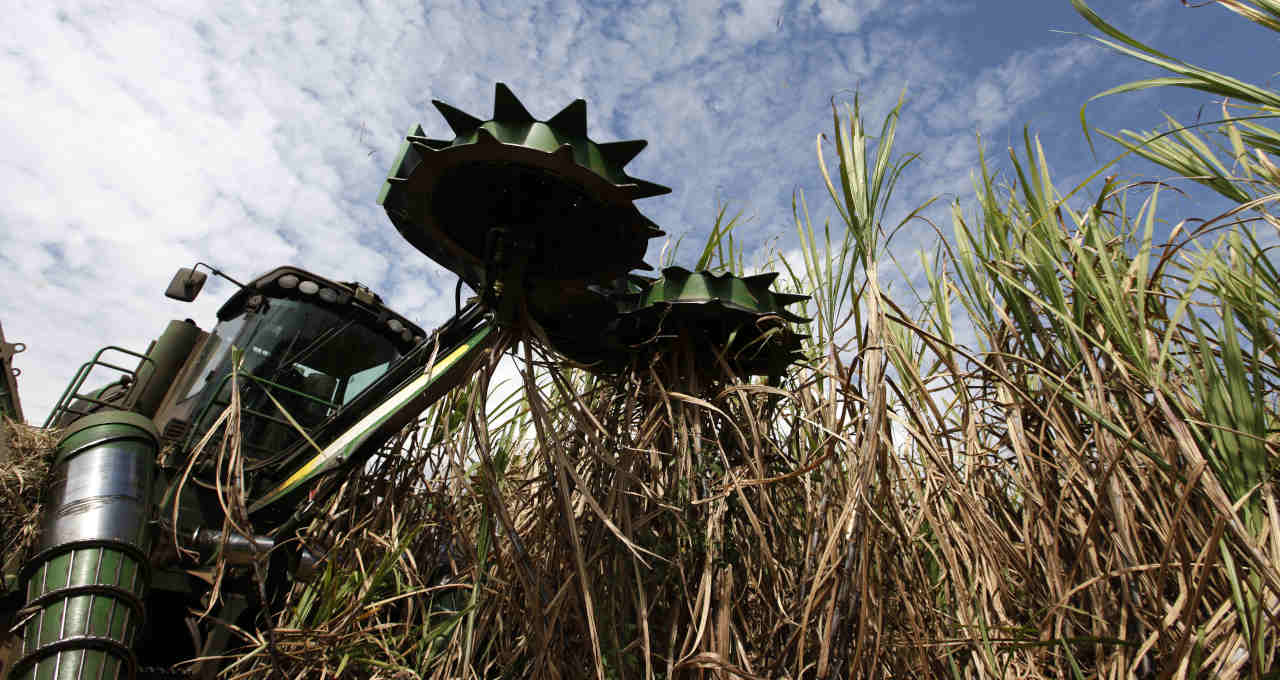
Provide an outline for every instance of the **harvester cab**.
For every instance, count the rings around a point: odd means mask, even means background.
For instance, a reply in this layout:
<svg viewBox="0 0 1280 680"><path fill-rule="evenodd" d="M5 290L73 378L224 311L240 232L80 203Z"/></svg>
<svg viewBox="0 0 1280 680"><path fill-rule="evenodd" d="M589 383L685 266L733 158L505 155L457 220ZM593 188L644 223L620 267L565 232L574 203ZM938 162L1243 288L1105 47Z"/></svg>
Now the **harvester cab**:
<svg viewBox="0 0 1280 680"><path fill-rule="evenodd" d="M296 267L280 267L236 287L207 331L189 319L172 321L144 354L109 346L81 366L44 424L60 433L38 550L24 564L19 578L25 586L24 656L11 677L45 677L53 664L93 670L89 677L127 677L133 670L163 667L207 653L217 653L228 640L225 626L199 643L186 633L185 613L209 591L198 575L217 559L245 566L274 548L278 540L272 534L297 508L281 504L253 519L267 531L251 536L225 536L216 455L200 455L208 438L216 444L233 428L243 462L245 491L253 497L278 485L290 473L289 463L329 432L342 429L386 393L388 372L406 373L405 357L424 344L424 330L386 306L378 295L359 283L334 281ZM181 269L166 293L179 300L194 300L203 282L198 272ZM272 553L289 573L304 575L316 556L292 546ZM253 615L262 604L232 591L221 615L229 624ZM235 425L229 428L227 413L234 401ZM50 632L56 610L58 633Z"/></svg>
<svg viewBox="0 0 1280 680"><path fill-rule="evenodd" d="M177 444L180 450L190 451L210 429L231 400L233 381L239 398L242 446L250 465L265 465L281 452L292 448L375 381L425 337L420 327L386 307L378 296L360 283L339 283L293 267L280 267L251 281L235 293L219 310L217 324L207 333L201 333L153 416L165 442Z"/></svg>
<svg viewBox="0 0 1280 680"><path fill-rule="evenodd" d="M598 144L587 137L586 102L577 100L546 121L536 120L505 85L497 84L493 116L486 121L435 101L454 138L430 139L418 125L407 135L378 198L396 229L416 248L456 274L478 294L463 306L455 293L456 315L430 334L394 311L363 284L336 281L293 267L280 267L243 284L206 265L238 286L207 331L188 320L172 322L146 353L108 346L80 369L45 424L61 428L39 544L22 569L24 593L23 654L12 677L130 677L135 671L226 651L232 623L251 628L265 608L247 567L270 563L276 592L305 577L318 557L299 534L336 485L428 407L471 376L489 351L515 339L534 341L592 371L612 371L643 352L660 351L674 328L693 333L742 374L775 374L796 358L800 342L791 325L804 321L783 308L803 298L771 292L773 276L739 277L669 268L656 278L640 277L648 241L662 233L632 202L670 190L627 174L623 167L646 146L642 140ZM233 530L224 499L220 440L236 440L251 531ZM216 560L246 567L223 583L223 605L214 619L191 619L210 590L199 574ZM180 270L165 293L176 300L195 300L208 275L198 266ZM88 390L89 375L104 369L121 377L104 388ZM210 676L217 665L188 666L197 675Z"/></svg>

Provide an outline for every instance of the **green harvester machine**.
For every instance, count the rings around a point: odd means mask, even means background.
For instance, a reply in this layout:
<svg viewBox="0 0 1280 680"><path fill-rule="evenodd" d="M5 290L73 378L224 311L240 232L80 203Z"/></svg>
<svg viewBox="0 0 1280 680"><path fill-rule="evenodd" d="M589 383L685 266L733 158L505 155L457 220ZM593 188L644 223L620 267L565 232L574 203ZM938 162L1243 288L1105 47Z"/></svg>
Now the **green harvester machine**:
<svg viewBox="0 0 1280 680"><path fill-rule="evenodd" d="M792 327L805 321L785 308L805 297L772 292L773 273L744 278L668 267L656 277L641 275L648 241L663 234L632 202L670 189L626 174L623 167L647 145L643 140L597 143L587 137L586 102L578 99L545 122L535 119L505 85L497 84L493 116L485 121L435 100L455 137L428 139L416 125L405 140L377 200L403 237L478 293L431 334L386 306L370 288L284 265L243 284L204 263L178 270L165 295L193 301L211 272L237 286L208 331L189 320L173 320L145 353L107 346L81 367L45 422L60 433L44 498L39 539L17 575L6 575L3 618L22 640L16 659L0 673L21 680L213 677L218 664L181 662L224 653L231 647L231 624L253 629L296 581L307 579L323 556L300 547L297 533L342 481L434 402L471 377L504 329L513 329L588 370L615 372L644 352L662 351L664 337L694 335L743 375L778 375L798 355L801 337ZM215 456L200 455L203 442L218 440L236 400L248 509L257 535L231 533L218 497ZM193 574L218 560L231 566L212 616L199 618L211 585ZM15 348L0 341L5 376L0 377L0 409L22 420L9 360ZM253 579L252 566L266 567L265 601ZM105 371L110 384L90 391L87 385Z"/></svg>

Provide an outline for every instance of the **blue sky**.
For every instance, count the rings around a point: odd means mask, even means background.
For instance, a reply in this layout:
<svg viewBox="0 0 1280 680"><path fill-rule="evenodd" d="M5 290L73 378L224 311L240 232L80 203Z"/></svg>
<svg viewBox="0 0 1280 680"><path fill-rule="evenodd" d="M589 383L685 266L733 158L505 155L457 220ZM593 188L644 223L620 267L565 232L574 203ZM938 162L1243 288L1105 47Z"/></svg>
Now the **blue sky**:
<svg viewBox="0 0 1280 680"><path fill-rule="evenodd" d="M669 233L695 243L706 234L720 200L751 217L739 235L754 247L793 248L792 192L803 190L817 222L831 214L816 165L815 139L831 127L830 100L848 101L857 89L874 124L908 87L898 148L924 154L904 180L903 206L935 194L966 199L980 132L997 163L1026 123L1041 135L1063 183L1083 178L1099 163L1085 148L1076 116L1081 103L1102 89L1156 72L1062 31L1091 31L1066 0L780 0L688 3L387 1L377 2L26 2L19 0L0 29L0 287L0 316L7 338L30 347L15 360L28 421L41 422L75 368L103 344L144 348L170 318L191 317L207 328L228 287L214 282L194 305L169 301L161 295L175 268L203 260L244 279L286 262L373 287L399 311L431 327L451 314L454 277L402 241L374 200L406 129L421 121L430 136L447 136L447 128L428 103L435 97L487 118L496 81L507 82L536 117L547 118L576 97L588 99L590 136L600 142L645 137L651 144L628 168L628 173L673 187L674 193L637 204ZM1093 7L1115 24L1189 61L1271 85L1275 38L1218 6L1188 8L1178 0L1095 0ZM1097 102L1091 119L1103 128L1156 127L1162 110L1192 120L1209 97L1192 93L1148 92ZM933 244L923 228L898 242L901 256ZM1125 163L1121 174L1150 172L1139 163ZM1116 153L1104 143L1102 161Z"/></svg>

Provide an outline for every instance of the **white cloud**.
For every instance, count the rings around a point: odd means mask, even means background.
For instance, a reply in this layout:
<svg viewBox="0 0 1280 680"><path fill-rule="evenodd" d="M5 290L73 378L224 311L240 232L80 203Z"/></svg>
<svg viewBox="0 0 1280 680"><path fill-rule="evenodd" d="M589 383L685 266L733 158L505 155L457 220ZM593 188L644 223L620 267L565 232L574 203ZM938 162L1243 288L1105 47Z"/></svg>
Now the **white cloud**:
<svg viewBox="0 0 1280 680"><path fill-rule="evenodd" d="M727 35L735 41L749 43L757 41L770 32L775 32L780 26L781 17L779 13L783 5L783 0L741 0L737 7L729 7L725 13L724 25Z"/></svg>
<svg viewBox="0 0 1280 680"><path fill-rule="evenodd" d="M489 3L388 1L358 5L344 2L101 3L19 2L0 29L0 145L0 287L0 317L10 341L27 342L20 388L31 420L41 420L76 366L103 344L143 347L168 319L190 316L207 326L228 286L216 283L191 307L160 296L173 270L202 259L244 279L286 262L369 284L399 310L430 326L452 314L454 278L403 242L373 200L406 129L421 121L435 137L449 134L428 103L434 97L487 117L495 81L507 81L537 116L548 117L577 96L590 99L591 135L601 141L647 136L652 146L628 168L632 174L676 187L676 195L641 202L639 207L672 233L704 233L718 196L757 217L742 232L749 239L793 232L789 209L793 187L806 187L819 224L826 200L816 181L813 138L830 126L830 97L861 86L870 116L884 113L907 81L919 107L902 126L930 144L946 145L945 171L960 166L974 128L1001 125L1036 100L1076 57L1052 47L1009 58L978 76L955 67L965 49L935 25L915 25L942 12L971 12L975 6L875 0L792 0L584 5L575 2Z"/></svg>
<svg viewBox="0 0 1280 680"><path fill-rule="evenodd" d="M825 26L830 30L837 33L849 33L858 30L868 18L885 4L885 0L818 0L819 17Z"/></svg>
<svg viewBox="0 0 1280 680"><path fill-rule="evenodd" d="M966 83L959 87L954 82L942 84L953 88L948 97L939 97L939 103L930 113L929 122L936 130L949 131L966 128L971 132L991 133L1012 120L1027 117L1029 105L1069 77L1077 77L1099 59L1099 52L1081 40L1012 54L999 64L965 76Z"/></svg>

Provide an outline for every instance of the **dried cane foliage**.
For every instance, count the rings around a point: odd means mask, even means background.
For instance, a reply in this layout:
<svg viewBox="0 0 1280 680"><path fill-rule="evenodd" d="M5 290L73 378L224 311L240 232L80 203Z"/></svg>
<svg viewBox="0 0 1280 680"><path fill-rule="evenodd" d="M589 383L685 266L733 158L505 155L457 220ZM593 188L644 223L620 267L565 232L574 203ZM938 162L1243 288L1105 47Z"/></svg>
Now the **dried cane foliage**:
<svg viewBox="0 0 1280 680"><path fill-rule="evenodd" d="M7 438L7 458L0 467L0 556L0 574L16 573L21 559L39 540L39 515L43 493L59 431L33 427L7 418L0 425L0 434Z"/></svg>
<svg viewBox="0 0 1280 680"><path fill-rule="evenodd" d="M1052 184L1045 156L1031 137L1002 182L981 167L975 214L953 208L953 231L906 294L889 292L880 269L892 251L886 219L892 184L913 158L892 156L896 108L872 144L854 104L819 145L822 171L845 228L823 235L809 223L802 195L796 202L803 265L784 259L794 289L813 295L806 359L780 380L744 379L695 332L666 328L663 347L639 347L626 370L604 376L564 366L536 340L536 329L514 329L500 346L517 362L522 387L502 408L485 403L494 364L434 409L361 475L348 481L312 534L331 548L324 578L295 590L271 642L263 639L230 676L430 678L848 678L1273 677L1280 672L1280 520L1276 495L1280 409L1280 279L1256 227L1277 224L1265 209L1280 185L1243 184L1259 196L1213 221L1181 223L1162 244L1155 234L1159 187L1102 185L1092 202L1074 207ZM834 166L821 154L834 145Z"/></svg>
<svg viewBox="0 0 1280 680"><path fill-rule="evenodd" d="M675 328L661 351L639 346L628 369L605 376L563 366L524 331L502 344L517 361L523 387L507 409L483 411L491 369L432 411L367 473L349 482L316 532L334 545L324 579L297 590L277 629L276 671L299 677L807 678L848 677L1265 677L1276 672L1280 609L1280 520L1275 507L1279 285L1245 219L1232 215L1154 242L1155 191L1132 213L1124 192L1104 185L1095 204L1074 211L1052 186L1043 154L1029 138L1025 160L1013 156L1018 182L980 181L978 214L954 212L954 246L927 263L921 299L890 295L879 281L887 248L885 181L909 161L871 151L856 108L836 119L835 168L823 167L847 228L826 247L798 209L805 267L794 270L793 285L814 296L807 359L779 381L741 378L697 334ZM261 653L237 669L242 678L269 673ZM878 138L892 144L896 110Z"/></svg>
<svg viewBox="0 0 1280 680"><path fill-rule="evenodd" d="M842 227L814 229L803 196L796 197L800 252L779 260L794 290L813 295L804 361L777 379L745 378L696 331L664 328L663 345L639 346L624 371L601 375L564 365L538 341L537 328L509 328L471 382L438 403L332 495L304 541L327 558L317 579L295 585L268 631L241 631L247 645L225 677L372 678L1269 678L1280 677L1280 447L1280 275L1269 250L1280 222L1268 211L1280 188L1271 157L1280 152L1280 134L1224 110L1227 162L1206 161L1213 153L1186 130L1162 137L1130 135L1130 147L1240 202L1220 217L1156 230L1161 186L1101 184L1086 202L1054 188L1044 153L1030 135L1001 180L983 163L976 181L976 212L952 208L952 228L915 279L884 285L898 227L925 215L923 207L889 224L893 184L914 158L892 155L898 108L872 138L854 101L818 144L821 169ZM515 361L518 384L494 389L500 355ZM1262 24L1266 3L1224 2ZM718 223L702 264L730 230ZM1220 93L1232 83L1206 76L1204 89ZM731 245L720 266L742 262ZM1255 96L1255 112L1280 113Z"/></svg>

